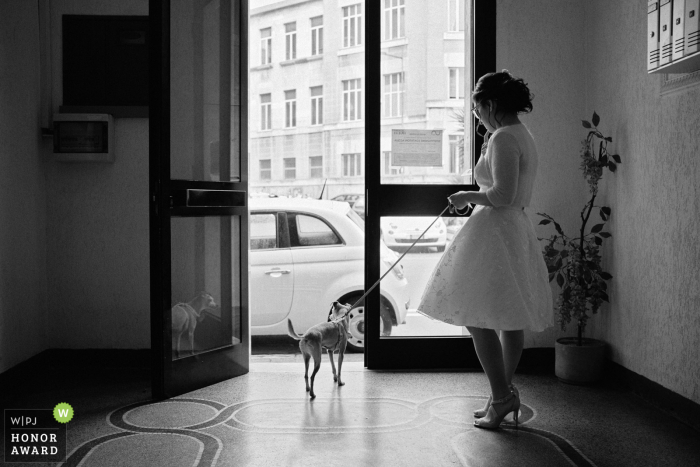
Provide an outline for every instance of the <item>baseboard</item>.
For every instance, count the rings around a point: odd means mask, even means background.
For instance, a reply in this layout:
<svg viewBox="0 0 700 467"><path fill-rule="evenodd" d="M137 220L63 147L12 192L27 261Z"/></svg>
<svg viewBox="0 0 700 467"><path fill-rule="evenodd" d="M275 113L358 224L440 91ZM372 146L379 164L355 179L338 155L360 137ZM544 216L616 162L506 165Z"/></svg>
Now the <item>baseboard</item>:
<svg viewBox="0 0 700 467"><path fill-rule="evenodd" d="M700 431L700 404L693 401L667 388L612 361L607 361L605 372L606 380L631 391L652 405L695 429Z"/></svg>

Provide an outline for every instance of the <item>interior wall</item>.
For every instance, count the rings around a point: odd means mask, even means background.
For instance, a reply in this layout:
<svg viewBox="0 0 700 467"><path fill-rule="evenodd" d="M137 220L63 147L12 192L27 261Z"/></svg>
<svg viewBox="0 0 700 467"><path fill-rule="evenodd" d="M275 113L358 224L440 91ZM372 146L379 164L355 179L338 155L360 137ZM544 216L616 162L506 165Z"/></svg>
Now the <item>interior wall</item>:
<svg viewBox="0 0 700 467"><path fill-rule="evenodd" d="M111 163L68 163L55 161L49 149L42 155L47 161L47 229L49 317L51 330L47 348L150 348L150 336L148 161L148 118L115 118L115 161ZM148 0L51 0L50 6L53 113L62 105L62 38L61 17L65 14L126 15L148 15Z"/></svg>
<svg viewBox="0 0 700 467"><path fill-rule="evenodd" d="M580 121L586 118L585 64L582 58L585 54L584 33L584 3L576 0L540 0L536 2L524 2L520 0L497 0L497 71L507 69L517 77L524 78L534 96L532 113L521 115L521 120L529 128L535 139L539 155L538 176L530 207L526 211L535 225L539 237L549 237L553 232L552 226L539 226L540 217L535 213L544 212L554 217L566 232L572 235L579 227L579 212L586 200L586 186L579 169L579 148L586 135ZM562 332L554 320L554 326L541 333L526 332L525 347L553 347L557 337L576 334L573 326ZM553 285L555 303L558 289Z"/></svg>
<svg viewBox="0 0 700 467"><path fill-rule="evenodd" d="M0 213L0 373L46 349L47 325L46 238L46 174L41 149L42 145L40 113L40 51L37 3L20 0L3 0L0 4L0 110Z"/></svg>
<svg viewBox="0 0 700 467"><path fill-rule="evenodd" d="M612 275L611 305L603 310L597 335L609 343L612 360L700 404L700 245L700 206L698 185L700 178L700 111L700 82L682 90L661 96L661 75L646 72L646 2L597 0L586 3L586 25L587 115L595 111L601 115L601 129L613 137L613 148L623 159L615 175L606 174L602 183L604 200L612 207L610 230L614 237L606 249L605 260Z"/></svg>

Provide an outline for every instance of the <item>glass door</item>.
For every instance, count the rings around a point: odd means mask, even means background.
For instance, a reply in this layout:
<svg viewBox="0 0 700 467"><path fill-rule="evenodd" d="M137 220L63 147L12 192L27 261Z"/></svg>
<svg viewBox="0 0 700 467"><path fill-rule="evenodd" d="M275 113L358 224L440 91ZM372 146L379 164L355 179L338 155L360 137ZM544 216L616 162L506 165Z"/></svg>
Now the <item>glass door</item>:
<svg viewBox="0 0 700 467"><path fill-rule="evenodd" d="M448 213L435 220L447 206L447 196L461 190L479 190L472 179L472 169L478 159L483 140L475 131L475 123L470 111L474 78L495 70L495 3L487 0L449 0L438 2L430 0L385 0L368 5L366 37L366 188L367 217L365 280L367 290L380 278L380 250L392 249L397 259L406 252L397 268L409 283L410 294L406 298L405 310L393 317L395 325L390 335L382 332L381 302L389 283L383 282L369 294L366 300L366 367L374 369L480 368L467 328L452 326L429 318L416 311L429 277L444 251L465 220Z"/></svg>
<svg viewBox="0 0 700 467"><path fill-rule="evenodd" d="M249 368L248 275L248 210L246 94L247 1L231 2L227 0L150 0L151 67L150 74L151 269L153 376L153 393L156 398L171 397L246 373Z"/></svg>

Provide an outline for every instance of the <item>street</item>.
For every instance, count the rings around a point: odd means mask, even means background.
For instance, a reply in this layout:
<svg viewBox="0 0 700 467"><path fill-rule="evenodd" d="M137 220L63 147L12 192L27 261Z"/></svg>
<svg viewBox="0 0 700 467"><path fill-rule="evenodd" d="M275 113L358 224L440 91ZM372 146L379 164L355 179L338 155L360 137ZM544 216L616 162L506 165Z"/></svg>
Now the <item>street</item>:
<svg viewBox="0 0 700 467"><path fill-rule="evenodd" d="M427 282L443 253L439 253L428 250L409 251L399 264L403 266L403 270L411 290L410 301L412 310L418 306ZM449 336L468 334L465 328L450 325L429 318L414 311L408 311L405 324L400 324L393 329L392 336Z"/></svg>

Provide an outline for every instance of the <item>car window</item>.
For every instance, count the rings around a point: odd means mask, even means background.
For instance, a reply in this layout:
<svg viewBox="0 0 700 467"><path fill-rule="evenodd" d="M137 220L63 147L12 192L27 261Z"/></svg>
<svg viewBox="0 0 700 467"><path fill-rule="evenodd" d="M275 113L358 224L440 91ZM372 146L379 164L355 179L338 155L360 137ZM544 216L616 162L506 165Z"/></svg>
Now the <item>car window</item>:
<svg viewBox="0 0 700 467"><path fill-rule="evenodd" d="M277 247L277 233L276 216L272 213L261 213L259 214L252 214L250 217L250 250L273 249Z"/></svg>
<svg viewBox="0 0 700 467"><path fill-rule="evenodd" d="M312 246L331 245L342 244L341 240L331 227L323 220L318 218L302 214L296 214L295 219L296 229L297 233L296 238L292 240L294 246Z"/></svg>
<svg viewBox="0 0 700 467"><path fill-rule="evenodd" d="M364 234L365 231L365 224L364 219L363 219L353 210L349 210L347 214L347 215L353 222L355 224L361 229Z"/></svg>

